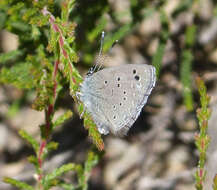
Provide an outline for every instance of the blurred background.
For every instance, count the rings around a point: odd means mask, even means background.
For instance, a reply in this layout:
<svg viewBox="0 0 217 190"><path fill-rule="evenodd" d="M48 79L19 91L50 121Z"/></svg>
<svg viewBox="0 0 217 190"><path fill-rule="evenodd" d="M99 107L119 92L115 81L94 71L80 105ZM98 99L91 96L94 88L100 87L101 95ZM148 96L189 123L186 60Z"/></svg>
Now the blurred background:
<svg viewBox="0 0 217 190"><path fill-rule="evenodd" d="M85 0L76 2L69 19L75 23L75 46L79 59L75 66L84 77L93 64L100 45L100 40L102 29L106 34L104 49L107 50L116 39L120 40L109 53L109 60L104 63L104 68L122 64L139 63L153 64L157 68L158 80L149 99L140 116L124 138L119 138L112 135L103 136L105 147L103 156L91 173L89 183L89 189L100 190L104 189L125 190L170 190L194 190L194 174L198 159L198 153L195 146L194 136L198 129L198 122L196 116L196 109L200 106L199 97L195 83L195 77L199 76L204 80L211 98L210 106L212 110L208 131L211 138L206 161L207 176L204 190L212 189L212 182L217 170L217 88L217 5L215 1L209 0L167 0L163 1L157 0L150 1L128 0ZM0 72L0 179L5 176L13 177L31 184L35 183L33 166L27 161L27 157L33 153L32 148L19 136L18 131L23 128L39 141L40 131L38 126L44 123L45 118L44 113L32 109L32 104L36 96L35 88L29 89L17 88L12 78L20 76L11 74L11 81L5 81ZM65 110L70 109L74 112L73 117L61 126L56 128L51 139L59 143L58 149L50 154L44 165L44 169L49 171L67 162L83 163L86 158L87 151L92 146L92 142L83 126L83 122L78 116L76 106L65 85L64 90L58 98L56 104L57 110L54 117L61 115ZM37 34L38 30L31 30L30 37L22 35L22 31L29 30L21 22L14 26L9 23L15 18L7 13L7 5L1 5L0 10L0 69L10 69L18 62L22 62L28 54L36 54L39 40L46 47L48 43L46 29ZM52 13L56 18L60 16L61 1L54 1ZM11 59L4 61L1 54L18 50L23 50ZM0 190L11 190L15 188L0 181ZM19 40L28 39L20 45ZM67 181L71 181L71 176L66 176ZM12 1L13 6L20 1Z"/></svg>

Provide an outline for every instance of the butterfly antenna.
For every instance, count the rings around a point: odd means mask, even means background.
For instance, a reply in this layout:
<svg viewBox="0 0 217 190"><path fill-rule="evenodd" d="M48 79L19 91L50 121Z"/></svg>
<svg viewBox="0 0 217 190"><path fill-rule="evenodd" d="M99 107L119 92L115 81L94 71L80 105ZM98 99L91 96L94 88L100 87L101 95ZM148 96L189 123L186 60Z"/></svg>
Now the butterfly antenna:
<svg viewBox="0 0 217 190"><path fill-rule="evenodd" d="M111 51L114 46L120 41L116 40L115 39L115 43L114 41L109 51Z"/></svg>
<svg viewBox="0 0 217 190"><path fill-rule="evenodd" d="M102 64L106 62L109 58L108 54L102 55L101 53L101 61L100 59L101 64L99 64L98 71L102 66ZM118 40L117 40L114 42L113 43L110 49L109 50L110 53L112 49L118 42Z"/></svg>
<svg viewBox="0 0 217 190"><path fill-rule="evenodd" d="M105 32L103 30L102 32L100 45L100 49L98 57L99 55L99 58L102 54L103 46L105 36Z"/></svg>
<svg viewBox="0 0 217 190"><path fill-rule="evenodd" d="M103 45L105 36L105 32L103 30L101 36L100 48L99 53L97 57L96 64L93 70L94 73L96 69L99 70L102 66L102 61L103 63L102 59L103 55L102 56L103 49Z"/></svg>
<svg viewBox="0 0 217 190"><path fill-rule="evenodd" d="M104 33L103 31L101 41L101 45L99 55L100 59L101 57L100 63L102 63L97 65L99 65L98 70L100 70L100 67L101 69L103 63L109 58L108 54L102 55L102 51L104 39ZM118 40L115 40L115 43L114 41L110 49L109 50L110 53L112 49L118 42Z"/></svg>

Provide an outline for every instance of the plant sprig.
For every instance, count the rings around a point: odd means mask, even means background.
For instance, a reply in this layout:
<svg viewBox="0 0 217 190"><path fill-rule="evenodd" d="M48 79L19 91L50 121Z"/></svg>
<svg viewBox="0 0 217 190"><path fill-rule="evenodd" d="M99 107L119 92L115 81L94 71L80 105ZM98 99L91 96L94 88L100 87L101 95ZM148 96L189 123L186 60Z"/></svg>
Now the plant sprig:
<svg viewBox="0 0 217 190"><path fill-rule="evenodd" d="M206 153L210 140L210 138L208 134L207 135L208 121L209 119L211 114L211 110L209 107L210 97L207 93L207 90L205 85L202 79L198 77L196 78L196 82L200 97L201 108L198 108L197 111L197 115L199 126L199 133L195 135L195 143L197 148L199 152L199 159L197 169L195 174L195 178L196 182L195 186L197 190L203 190L203 187L206 175L206 170L204 169L206 158Z"/></svg>

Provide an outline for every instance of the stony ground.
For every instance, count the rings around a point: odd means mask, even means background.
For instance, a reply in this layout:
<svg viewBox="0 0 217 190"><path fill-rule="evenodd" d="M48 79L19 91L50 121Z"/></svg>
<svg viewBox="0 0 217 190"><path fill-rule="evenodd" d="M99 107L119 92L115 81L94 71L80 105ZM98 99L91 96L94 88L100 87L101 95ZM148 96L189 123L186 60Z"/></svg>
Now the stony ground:
<svg viewBox="0 0 217 190"><path fill-rule="evenodd" d="M196 116L196 109L199 105L198 96L194 81L195 76L199 75L205 80L211 100L212 115L209 124L209 133L211 137L211 142L208 150L207 169L207 177L205 189L211 189L212 180L217 171L217 125L217 51L216 47L217 37L217 18L212 15L213 10L216 6L211 0L207 0L200 4L198 14L202 21L198 31L197 40L197 47L195 51L195 59L193 64L192 81L195 102L193 112L188 112L183 104L182 93L183 89L179 75L180 55L175 40L169 40L167 44L163 62L161 75L149 99L140 116L125 138L118 138L111 135L104 136L105 146L105 153L102 160L93 170L90 181L90 189L139 190L152 190L156 189L163 190L194 190L194 172L197 164L198 156L194 143L194 136L198 128ZM32 152L31 148L24 142L18 134L19 129L24 129L38 139L40 138L38 126L44 122L44 113L35 111L30 107L36 94L22 91L11 86L1 85L0 90L0 179L4 176L10 176L34 184L34 173L33 166L27 162L27 158ZM73 118L55 131L52 138L60 144L59 149L50 155L44 166L48 171L65 163L72 162L83 163L86 153L91 144L81 121L76 113L75 106L71 97L67 95L60 100L63 109L58 110L55 117L63 112L66 107L75 111ZM129 63L150 63L148 57L154 55L158 42L158 37L152 36L161 30L159 16L157 12L153 17L146 19L137 27L135 32L127 36L122 43L116 45L112 50L110 58L105 64L106 67ZM183 42L183 26L193 22L193 11L186 11L170 22L171 32L174 38L177 36L177 41ZM1 51L6 52L17 48L17 37L5 31L1 31L0 38ZM179 0L172 0L165 8L169 15L176 6ZM111 0L110 2L114 9L124 9L127 3L122 4ZM0 181L0 190L10 190L15 189ZM82 67L81 73L87 72Z"/></svg>

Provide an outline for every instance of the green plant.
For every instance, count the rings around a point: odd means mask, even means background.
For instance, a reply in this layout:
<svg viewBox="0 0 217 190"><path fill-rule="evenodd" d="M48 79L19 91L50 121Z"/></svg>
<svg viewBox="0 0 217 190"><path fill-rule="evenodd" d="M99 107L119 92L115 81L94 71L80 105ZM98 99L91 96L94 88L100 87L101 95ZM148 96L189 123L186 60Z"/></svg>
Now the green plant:
<svg viewBox="0 0 217 190"><path fill-rule="evenodd" d="M28 160L34 165L37 176L36 189L49 189L53 186L61 186L67 189L87 189L87 183L91 170L97 163L99 159L100 153L93 149L89 151L87 159L84 166L72 163L66 164L56 169L50 173L46 173L42 168L44 161L50 151L54 150L58 147L57 143L50 140L53 131L57 126L62 124L67 120L72 117L72 113L69 109L61 116L54 121L53 117L57 109L56 102L65 85L69 84L70 93L76 102L77 101L75 93L79 89L79 85L83 79L73 65L79 60L76 52L74 31L76 26L74 22L69 21L69 16L74 6L74 1L66 1L61 4L61 16L55 18L50 11L54 10L53 2L41 1L28 2L6 1L0 1L1 10L1 14L6 17L2 25L8 30L19 36L19 49L8 53L0 55L0 61L5 66L1 68L0 78L0 82L6 84L11 84L22 89L35 90L37 95L32 107L36 110L45 112L45 123L40 126L41 138L39 143L29 134L22 129L19 134L31 145L36 155L30 156ZM90 117L85 112L84 126L89 129L89 135L100 151L103 149L103 142L100 135ZM77 172L78 178L78 185L68 184L59 178L64 174L71 171ZM35 188L23 182L11 178L5 177L4 181L13 185L21 189L35 189ZM79 108L80 114L83 110L83 105L79 104ZM48 34L48 38L45 38L46 34ZM13 63L15 59L17 63Z"/></svg>
<svg viewBox="0 0 217 190"><path fill-rule="evenodd" d="M196 80L198 90L200 95L200 100L201 106L202 107L197 109L197 118L198 118L200 133L195 135L195 143L197 148L199 152L199 159L198 166L197 170L195 174L196 183L195 185L197 190L202 190L203 188L204 180L205 182L206 170L204 169L206 158L206 153L210 140L210 138L207 133L208 123L209 117L210 119L211 111L208 107L210 99L210 98L207 94L206 86L205 85L203 81L203 80L198 77Z"/></svg>
<svg viewBox="0 0 217 190"><path fill-rule="evenodd" d="M196 33L196 26L194 25L192 25L187 27L185 35L185 46L181 56L181 63L180 74L181 80L183 87L183 91L184 103L188 111L192 111L193 109L193 104L192 85L191 83L192 79L191 77L192 69L193 56L192 49L194 44Z"/></svg>
<svg viewBox="0 0 217 190"><path fill-rule="evenodd" d="M164 11L161 11L160 18L161 22L162 32L160 34L160 41L157 49L155 54L153 58L152 64L155 66L156 70L156 74L157 78L159 78L162 62L164 53L169 36L169 21Z"/></svg>

